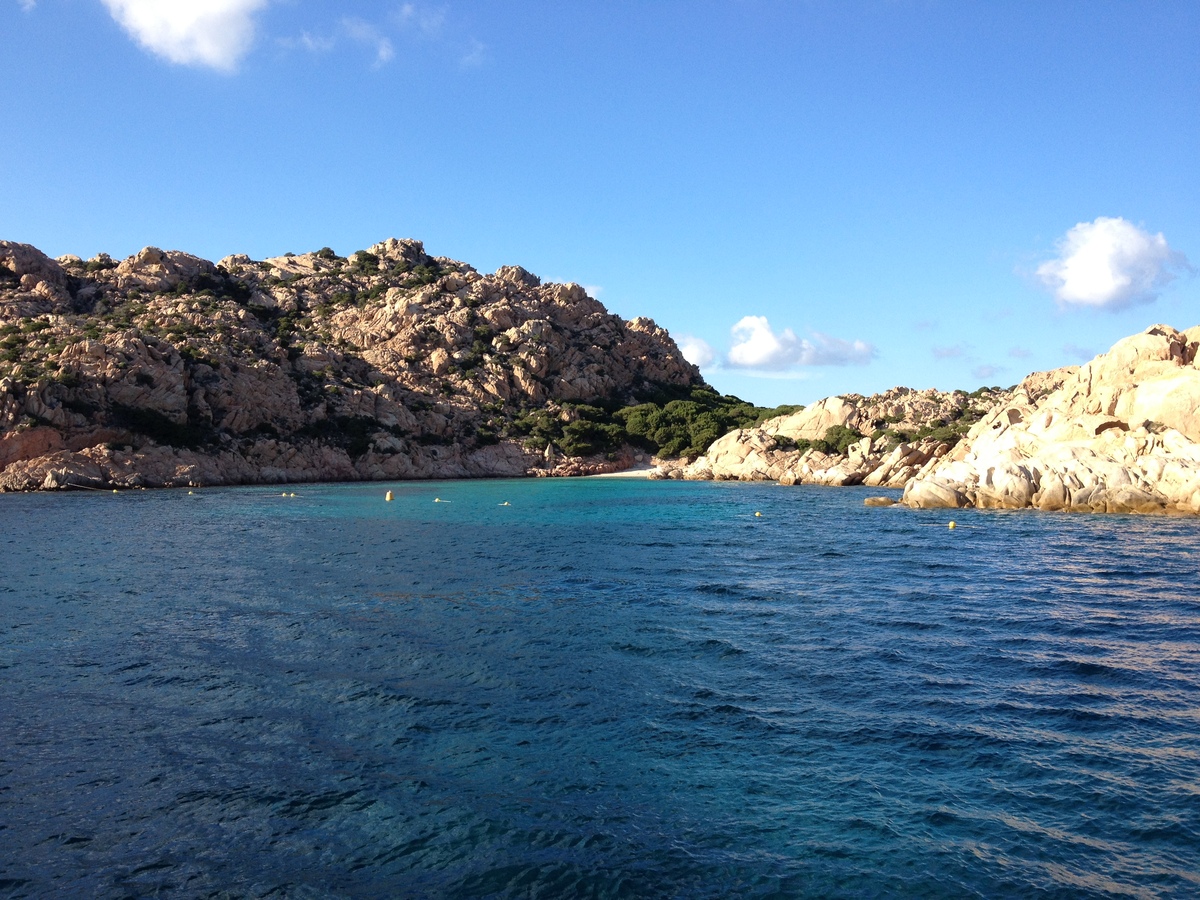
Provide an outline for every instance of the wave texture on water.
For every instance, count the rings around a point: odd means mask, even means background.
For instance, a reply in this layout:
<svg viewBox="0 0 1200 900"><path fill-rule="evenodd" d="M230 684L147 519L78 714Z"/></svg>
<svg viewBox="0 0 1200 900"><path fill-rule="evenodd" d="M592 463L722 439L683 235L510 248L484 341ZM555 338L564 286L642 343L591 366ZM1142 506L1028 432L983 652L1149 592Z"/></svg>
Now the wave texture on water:
<svg viewBox="0 0 1200 900"><path fill-rule="evenodd" d="M1200 894L1200 525L1195 520L959 511L953 532L942 513L863 508L858 490L608 479L397 484L390 504L379 485L304 486L293 499L262 488L0 498L0 896L191 896L712 897L897 896L1186 897Z"/></svg>

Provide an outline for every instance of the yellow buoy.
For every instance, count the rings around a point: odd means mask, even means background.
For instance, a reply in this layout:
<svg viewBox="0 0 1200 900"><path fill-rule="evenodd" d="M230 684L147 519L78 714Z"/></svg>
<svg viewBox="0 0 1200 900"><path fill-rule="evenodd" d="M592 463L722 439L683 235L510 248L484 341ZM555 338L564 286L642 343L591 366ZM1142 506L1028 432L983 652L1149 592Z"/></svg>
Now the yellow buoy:
<svg viewBox="0 0 1200 900"><path fill-rule="evenodd" d="M762 513L760 511L756 511L754 515L756 516L754 517L762 517Z"/></svg>
<svg viewBox="0 0 1200 900"><path fill-rule="evenodd" d="M118 493L118 491L117 489L113 489L113 493L116 494Z"/></svg>
<svg viewBox="0 0 1200 900"><path fill-rule="evenodd" d="M287 492L280 493L282 497L287 497Z"/></svg>
<svg viewBox="0 0 1200 900"><path fill-rule="evenodd" d="M193 495L194 493L193 491L189 490L188 493L188 495Z"/></svg>
<svg viewBox="0 0 1200 900"><path fill-rule="evenodd" d="M393 492L389 490L385 493L385 502L392 502L394 498Z"/></svg>
<svg viewBox="0 0 1200 900"><path fill-rule="evenodd" d="M505 501L499 505L503 506L510 506L510 504L508 501Z"/></svg>
<svg viewBox="0 0 1200 900"><path fill-rule="evenodd" d="M948 524L948 528L951 529L955 529L957 526L955 521L951 520Z"/></svg>

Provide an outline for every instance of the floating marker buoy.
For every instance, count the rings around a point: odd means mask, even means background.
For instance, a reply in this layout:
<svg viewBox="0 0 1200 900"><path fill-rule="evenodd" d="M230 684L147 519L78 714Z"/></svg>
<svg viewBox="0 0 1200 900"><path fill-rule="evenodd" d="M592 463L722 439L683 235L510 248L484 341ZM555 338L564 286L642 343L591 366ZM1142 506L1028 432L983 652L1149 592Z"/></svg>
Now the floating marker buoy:
<svg viewBox="0 0 1200 900"><path fill-rule="evenodd" d="M498 505L502 506L506 506L506 507L511 505L508 501L504 501L504 502Z"/></svg>
<svg viewBox="0 0 1200 900"><path fill-rule="evenodd" d="M756 511L754 515L756 516L754 517L762 517L762 513L760 511Z"/></svg>
<svg viewBox="0 0 1200 900"><path fill-rule="evenodd" d="M389 490L385 493L385 502L392 502L394 498L393 492Z"/></svg>
<svg viewBox="0 0 1200 900"><path fill-rule="evenodd" d="M441 502L440 498L435 498L434 502L436 503L440 503Z"/></svg>
<svg viewBox="0 0 1200 900"><path fill-rule="evenodd" d="M293 498L297 495L293 492L292 494L291 492L289 496Z"/></svg>
<svg viewBox="0 0 1200 900"><path fill-rule="evenodd" d="M194 494L194 492L190 490L189 489L188 494L189 496Z"/></svg>
<svg viewBox="0 0 1200 900"><path fill-rule="evenodd" d="M113 489L113 493L116 494L118 493L118 491L117 489Z"/></svg>
<svg viewBox="0 0 1200 900"><path fill-rule="evenodd" d="M283 497L287 497L287 492L284 492L280 495Z"/></svg>
<svg viewBox="0 0 1200 900"><path fill-rule="evenodd" d="M948 528L952 530L956 528L957 527L955 521L951 520L948 524Z"/></svg>

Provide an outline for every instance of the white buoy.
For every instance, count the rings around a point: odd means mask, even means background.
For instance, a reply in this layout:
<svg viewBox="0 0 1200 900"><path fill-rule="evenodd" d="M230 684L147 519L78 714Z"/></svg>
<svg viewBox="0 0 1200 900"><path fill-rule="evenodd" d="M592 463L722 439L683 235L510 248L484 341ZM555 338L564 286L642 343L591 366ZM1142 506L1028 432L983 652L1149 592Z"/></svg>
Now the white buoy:
<svg viewBox="0 0 1200 900"><path fill-rule="evenodd" d="M392 502L394 498L393 492L389 490L385 493L385 502Z"/></svg>

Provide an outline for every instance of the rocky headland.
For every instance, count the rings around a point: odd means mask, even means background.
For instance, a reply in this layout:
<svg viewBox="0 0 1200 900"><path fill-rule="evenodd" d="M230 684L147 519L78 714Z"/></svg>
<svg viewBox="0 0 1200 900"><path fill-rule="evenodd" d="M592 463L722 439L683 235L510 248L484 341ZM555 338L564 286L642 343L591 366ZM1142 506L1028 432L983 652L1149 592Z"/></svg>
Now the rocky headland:
<svg viewBox="0 0 1200 900"><path fill-rule="evenodd" d="M711 391L664 330L648 319L615 317L577 284L547 284L518 266L483 275L465 263L428 255L418 241L391 239L344 258L329 249L256 261L239 254L214 263L183 252L147 248L128 259L49 257L30 245L0 241L0 490L134 487L587 473L621 468L660 446L647 438L634 447L616 411L635 408L660 414L673 400L716 410L710 437L765 413Z"/></svg>
<svg viewBox="0 0 1200 900"><path fill-rule="evenodd" d="M902 502L911 507L1029 508L1102 512L1200 512L1200 326L1183 331L1157 324L1142 333L1124 339L1085 365L1032 374L970 430L963 441L906 484Z"/></svg>
<svg viewBox="0 0 1200 900"><path fill-rule="evenodd" d="M904 489L899 503L914 508L998 508L1140 513L1165 512L1200 513L1200 325L1182 332L1164 324L1124 339L1087 364L1031 374L1013 389L982 389L972 393L896 388L878 395L830 397L797 412L731 432L716 440L699 459L663 462L659 477L690 479L769 480L787 484L861 485ZM868 498L871 505L892 505L892 497Z"/></svg>

